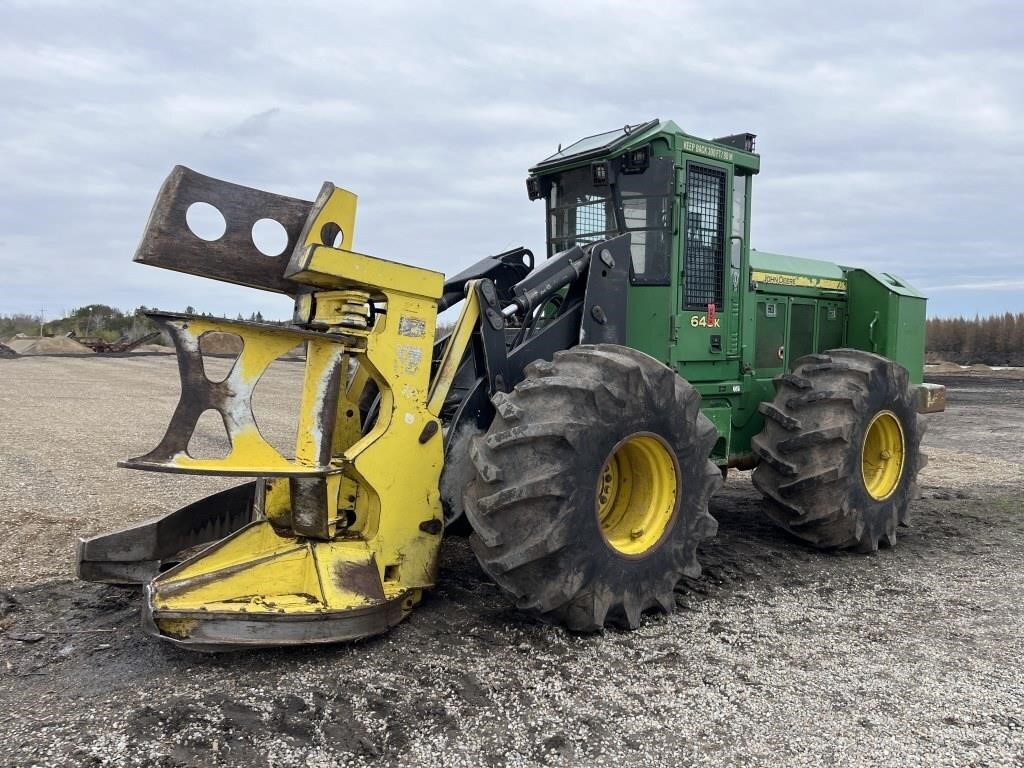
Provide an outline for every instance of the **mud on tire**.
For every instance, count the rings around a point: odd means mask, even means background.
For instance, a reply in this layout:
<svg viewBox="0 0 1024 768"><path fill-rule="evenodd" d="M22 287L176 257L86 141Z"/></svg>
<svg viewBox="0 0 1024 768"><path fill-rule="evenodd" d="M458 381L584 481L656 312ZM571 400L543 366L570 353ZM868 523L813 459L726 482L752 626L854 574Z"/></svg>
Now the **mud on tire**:
<svg viewBox="0 0 1024 768"><path fill-rule="evenodd" d="M792 371L775 378L775 400L760 404L766 427L751 441L759 462L753 473L753 483L766 497L766 513L777 525L814 546L825 549L847 548L862 551L876 551L880 543L895 545L897 526L907 524L909 502L916 497L916 475L926 462L919 449L925 425L916 412L913 389L906 368L883 357L858 350L840 349L801 358ZM869 492L861 464L867 430L878 414L888 414L899 425L904 447L900 473L885 498L877 498Z"/></svg>
<svg viewBox="0 0 1024 768"><path fill-rule="evenodd" d="M553 362L537 361L526 367L526 378L511 392L493 397L497 413L487 434L475 439L470 452L477 474L464 492L465 512L474 530L470 542L483 569L516 600L518 608L578 631L594 631L611 622L635 629L643 611L656 607L668 612L674 607L673 589L682 576L696 577L701 572L695 553L700 542L714 535L718 526L707 510L708 500L721 483L721 473L708 457L718 436L713 424L699 411L699 394L673 371L643 353L615 345L580 346L555 354ZM598 491L608 459L624 440L648 434L673 457L676 491L673 510L659 541L638 555L625 555L609 544L598 517Z"/></svg>

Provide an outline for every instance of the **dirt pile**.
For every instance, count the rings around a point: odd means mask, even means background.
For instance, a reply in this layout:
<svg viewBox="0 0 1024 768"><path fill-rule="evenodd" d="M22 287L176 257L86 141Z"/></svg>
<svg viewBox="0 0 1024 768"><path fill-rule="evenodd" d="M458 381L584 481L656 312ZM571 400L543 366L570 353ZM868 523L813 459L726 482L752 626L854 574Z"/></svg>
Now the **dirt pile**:
<svg viewBox="0 0 1024 768"><path fill-rule="evenodd" d="M938 361L933 363L926 363L925 367L925 371L929 373L960 373L962 369L958 364L945 361Z"/></svg>
<svg viewBox="0 0 1024 768"><path fill-rule="evenodd" d="M143 344L131 350L134 353L161 354L174 354L174 348L169 346L165 346L157 344Z"/></svg>
<svg viewBox="0 0 1024 768"><path fill-rule="evenodd" d="M8 346L0 342L0 358L14 358L18 357L18 353L16 352Z"/></svg>
<svg viewBox="0 0 1024 768"><path fill-rule="evenodd" d="M93 354L92 350L75 340L67 337L29 337L12 339L6 344L15 352L20 355L57 355L80 354Z"/></svg>
<svg viewBox="0 0 1024 768"><path fill-rule="evenodd" d="M240 336L233 334L218 332L210 332L200 336L200 350L205 355L229 355L236 356L241 353L243 346L243 342Z"/></svg>

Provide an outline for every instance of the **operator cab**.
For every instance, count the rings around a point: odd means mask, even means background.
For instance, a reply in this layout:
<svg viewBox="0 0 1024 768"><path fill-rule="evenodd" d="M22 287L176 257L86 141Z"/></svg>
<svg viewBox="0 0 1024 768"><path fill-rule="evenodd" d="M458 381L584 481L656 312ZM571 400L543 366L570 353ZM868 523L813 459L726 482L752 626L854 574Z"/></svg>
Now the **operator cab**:
<svg viewBox="0 0 1024 768"><path fill-rule="evenodd" d="M530 199L545 198L547 218L547 251L549 257L576 245L585 245L621 234L631 233L631 283L642 285L669 285L670 279L672 232L673 160L671 156L653 156L651 145L623 149L637 136L659 125L653 120L584 138L557 152L531 168L527 184Z"/></svg>
<svg viewBox="0 0 1024 768"><path fill-rule="evenodd" d="M617 235L629 233L631 258L625 342L680 370L689 364L733 361L739 375L741 307L745 286L742 276L748 264L750 176L759 171L760 159L753 151L755 135L743 133L709 141L690 136L671 121L650 120L582 139L551 155L530 169L527 187L530 198L545 200L547 256ZM686 370L688 378L719 379L732 374L704 366L701 370ZM678 329L695 328L684 336Z"/></svg>

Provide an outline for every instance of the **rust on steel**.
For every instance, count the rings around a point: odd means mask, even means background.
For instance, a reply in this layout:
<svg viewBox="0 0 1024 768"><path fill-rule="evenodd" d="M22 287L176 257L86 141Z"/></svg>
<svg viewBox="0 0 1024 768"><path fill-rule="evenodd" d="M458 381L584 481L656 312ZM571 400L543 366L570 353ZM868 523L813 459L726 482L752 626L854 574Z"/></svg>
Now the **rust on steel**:
<svg viewBox="0 0 1024 768"><path fill-rule="evenodd" d="M312 207L313 202L270 193L215 179L179 165L175 167L164 183L154 204L144 236L134 257L136 262L265 290L289 294L301 293L303 288L284 276L291 254L302 233ZM193 203L207 203L220 211L226 223L225 233L215 241L207 241L194 234L187 225L186 213ZM278 221L287 233L287 245L278 256L268 256L257 249L252 237L253 224L266 218Z"/></svg>

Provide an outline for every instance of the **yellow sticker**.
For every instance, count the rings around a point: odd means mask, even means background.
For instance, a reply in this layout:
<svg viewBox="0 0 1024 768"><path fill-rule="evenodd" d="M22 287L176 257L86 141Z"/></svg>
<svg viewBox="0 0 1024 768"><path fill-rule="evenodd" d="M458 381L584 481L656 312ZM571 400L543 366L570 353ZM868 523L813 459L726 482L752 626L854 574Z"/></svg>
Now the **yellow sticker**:
<svg viewBox="0 0 1024 768"><path fill-rule="evenodd" d="M799 287L838 291L845 291L847 286L846 280L793 275L760 271L752 271L751 276L752 281L769 285L776 285L790 287Z"/></svg>

